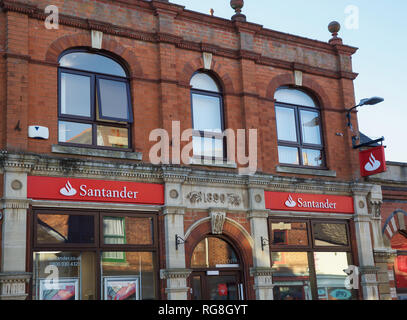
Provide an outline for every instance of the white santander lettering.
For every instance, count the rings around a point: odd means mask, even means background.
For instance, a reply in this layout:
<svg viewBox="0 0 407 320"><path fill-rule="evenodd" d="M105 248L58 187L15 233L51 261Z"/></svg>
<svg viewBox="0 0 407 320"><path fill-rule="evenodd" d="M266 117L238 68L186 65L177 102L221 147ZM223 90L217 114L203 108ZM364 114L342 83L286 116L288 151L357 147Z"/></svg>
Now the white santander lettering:
<svg viewBox="0 0 407 320"><path fill-rule="evenodd" d="M92 188L88 188L87 185L81 185L80 188L80 193L79 195L83 197L87 196L88 197L94 197L101 198L99 197L108 198L133 199L137 199L137 196L139 192L127 190L127 187L125 186L120 190L112 190L103 188L103 189Z"/></svg>
<svg viewBox="0 0 407 320"><path fill-rule="evenodd" d="M87 194L86 189L87 186L85 185L81 185L80 187L81 193L80 191L80 196L85 196Z"/></svg>
<svg viewBox="0 0 407 320"><path fill-rule="evenodd" d="M327 199L323 202L313 201L304 201L302 198L298 198L297 200L299 209L300 208L307 208L326 209L336 209L336 203L334 202L329 202L329 199Z"/></svg>

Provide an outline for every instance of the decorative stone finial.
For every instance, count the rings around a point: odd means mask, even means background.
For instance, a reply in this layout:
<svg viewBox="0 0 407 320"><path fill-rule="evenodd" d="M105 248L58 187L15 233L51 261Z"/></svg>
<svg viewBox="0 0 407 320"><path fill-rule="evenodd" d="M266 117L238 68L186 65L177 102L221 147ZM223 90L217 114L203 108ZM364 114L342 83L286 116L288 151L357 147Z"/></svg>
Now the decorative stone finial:
<svg viewBox="0 0 407 320"><path fill-rule="evenodd" d="M238 21L245 22L246 20L246 16L241 13L241 9L243 8L244 4L244 0L231 0L230 3L231 7L235 10L235 15L232 16L232 21Z"/></svg>
<svg viewBox="0 0 407 320"><path fill-rule="evenodd" d="M332 37L329 41L329 43L334 45L338 44L342 44L342 39L338 37L338 32L340 31L341 27L340 23L336 21L332 21L328 26L328 30L332 33Z"/></svg>

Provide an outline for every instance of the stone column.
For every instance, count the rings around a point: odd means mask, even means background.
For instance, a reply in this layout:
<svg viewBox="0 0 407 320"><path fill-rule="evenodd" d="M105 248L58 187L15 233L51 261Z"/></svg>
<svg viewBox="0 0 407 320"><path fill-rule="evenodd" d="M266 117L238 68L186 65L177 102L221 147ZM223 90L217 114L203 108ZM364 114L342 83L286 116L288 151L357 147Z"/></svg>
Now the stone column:
<svg viewBox="0 0 407 320"><path fill-rule="evenodd" d="M181 183L185 177L181 174L177 172L169 172L164 169L165 191L165 206L163 210L164 220L164 232L166 252L166 269L160 270L161 279L167 279L167 285L165 290L168 300L187 300L188 296L187 279L192 271L186 268L185 257L185 244L176 245L176 236L180 237L184 240L184 219L185 207L183 206L182 191L182 187Z"/></svg>
<svg viewBox="0 0 407 320"><path fill-rule="evenodd" d="M29 207L29 202L27 199L27 174L32 165L30 161L19 156L8 155L3 163L4 169L4 191L0 206L3 210L2 237L2 250L1 265L0 284L1 288L0 293L0 299L25 299L27 295L25 288L25 282L30 279L30 274L26 273L27 237L27 210Z"/></svg>
<svg viewBox="0 0 407 320"><path fill-rule="evenodd" d="M377 274L378 268L376 268L374 260L372 243L371 224L370 226L371 220L368 212L367 203L367 195L370 190L371 186L359 184L355 184L352 188L353 193L355 213L354 218L356 237L359 260L359 264L363 297L366 300L379 300Z"/></svg>
<svg viewBox="0 0 407 320"><path fill-rule="evenodd" d="M273 300L273 291L272 272L270 258L270 254L268 242L269 238L268 227L268 212L265 208L264 189L252 187L249 190L249 197L251 210L249 216L251 227L251 234L254 241L253 254L253 267L250 271L250 275L254 277L254 287L256 295L256 300ZM267 244L268 245L262 246L262 237Z"/></svg>

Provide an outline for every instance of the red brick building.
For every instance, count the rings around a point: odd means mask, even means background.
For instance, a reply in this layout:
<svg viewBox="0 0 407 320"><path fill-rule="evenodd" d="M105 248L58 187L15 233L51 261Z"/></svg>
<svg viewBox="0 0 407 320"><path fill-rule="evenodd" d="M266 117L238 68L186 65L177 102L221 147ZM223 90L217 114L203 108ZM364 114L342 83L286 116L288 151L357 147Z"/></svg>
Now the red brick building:
<svg viewBox="0 0 407 320"><path fill-rule="evenodd" d="M406 163L387 162L387 172L369 178L372 182L381 184L383 200L380 204L381 227L380 231L383 241L379 246L383 247L382 253L377 255L376 261L383 271L387 271L389 275L389 286L383 285L383 289L394 299L397 298L405 301L407 292L407 270L406 266L407 252L407 235L406 230L407 214Z"/></svg>
<svg viewBox="0 0 407 320"><path fill-rule="evenodd" d="M248 21L239 11L229 20L194 12L168 1L116 0L54 1L51 9L47 1L3 0L0 4L0 106L3 119L0 124L2 218L0 283L4 298L53 299L110 299L117 298L152 299L381 299L373 243L364 239L373 239L371 203L381 198L381 189L360 177L357 151L352 148L351 132L347 129L346 110L355 105L353 80L358 76L353 71L351 58L357 49L343 44L333 24L331 41L323 42L278 32ZM360 266L360 288L346 289L344 269L351 265ZM151 157L159 137L168 145L169 161L156 164ZM227 129L246 133L234 151L232 142L221 135ZM241 174L249 154L256 157L255 173ZM187 162L176 162L181 150L191 145ZM192 138L179 140L180 134L191 128ZM300 210L301 198L315 204ZM150 136L158 128L166 130L167 135ZM257 140L249 140L251 129L257 129ZM357 120L354 112L351 123L357 131ZM280 207L273 199L288 200ZM334 268L328 262L337 259Z"/></svg>

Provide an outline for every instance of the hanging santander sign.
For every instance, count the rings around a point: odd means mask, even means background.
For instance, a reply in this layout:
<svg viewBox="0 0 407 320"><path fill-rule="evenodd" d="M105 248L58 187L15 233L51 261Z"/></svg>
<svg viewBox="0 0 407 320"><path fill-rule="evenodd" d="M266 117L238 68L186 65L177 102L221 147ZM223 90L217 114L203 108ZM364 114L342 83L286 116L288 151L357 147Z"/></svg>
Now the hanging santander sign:
<svg viewBox="0 0 407 320"><path fill-rule="evenodd" d="M142 183L118 181L69 178L50 177L32 176L28 176L28 184L27 197L32 199L47 200L87 201L92 202L116 202L142 204L149 204L160 205L164 204L164 187L162 184Z"/></svg>
<svg viewBox="0 0 407 320"><path fill-rule="evenodd" d="M316 212L337 213L354 214L354 209L353 198L348 196L325 195L315 194L290 193L284 192L275 192L265 191L265 203L267 209L285 211L295 211Z"/></svg>
<svg viewBox="0 0 407 320"><path fill-rule="evenodd" d="M386 164L385 157L384 146L377 147L371 148L367 150L360 151L359 155L360 163L360 168L361 176L364 177L381 173L386 171Z"/></svg>

